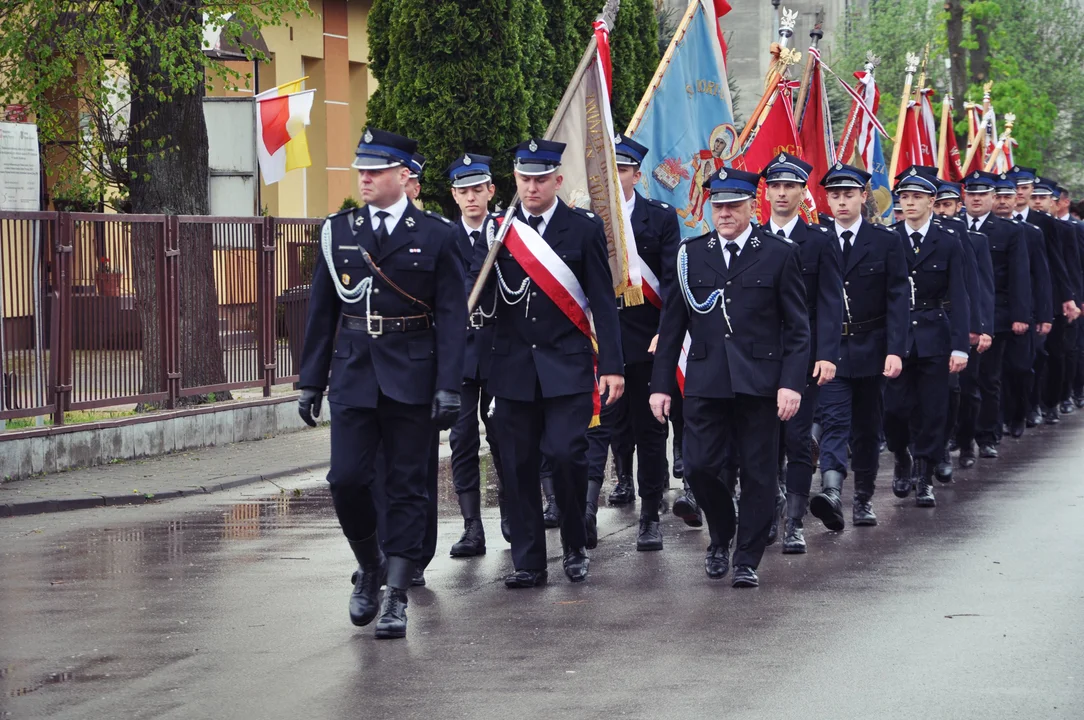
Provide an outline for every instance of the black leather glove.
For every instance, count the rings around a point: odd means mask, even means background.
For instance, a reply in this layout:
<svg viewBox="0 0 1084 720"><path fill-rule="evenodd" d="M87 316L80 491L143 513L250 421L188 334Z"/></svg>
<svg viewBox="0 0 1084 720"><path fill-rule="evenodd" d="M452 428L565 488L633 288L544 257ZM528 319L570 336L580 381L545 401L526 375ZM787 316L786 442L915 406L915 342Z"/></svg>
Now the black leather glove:
<svg viewBox="0 0 1084 720"><path fill-rule="evenodd" d="M317 421L315 418L319 417L322 405L323 395L323 391L312 389L302 389L298 405L299 414L303 421L311 427L317 427Z"/></svg>
<svg viewBox="0 0 1084 720"><path fill-rule="evenodd" d="M438 430L447 430L453 426L458 416L460 408L460 393L446 390L437 390L432 403L432 418L435 422Z"/></svg>

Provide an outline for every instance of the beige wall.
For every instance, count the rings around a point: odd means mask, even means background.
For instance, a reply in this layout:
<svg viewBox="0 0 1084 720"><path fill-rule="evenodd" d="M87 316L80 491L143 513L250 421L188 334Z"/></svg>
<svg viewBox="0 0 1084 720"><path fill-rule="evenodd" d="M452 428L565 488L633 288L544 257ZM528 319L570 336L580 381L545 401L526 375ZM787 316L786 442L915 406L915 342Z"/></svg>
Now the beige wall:
<svg viewBox="0 0 1084 720"><path fill-rule="evenodd" d="M271 214L284 217L320 217L336 210L347 195L357 199L355 176L350 166L366 115L367 102L376 84L368 68L367 19L372 0L309 0L314 15L292 20L283 27L268 28L262 35L274 59L260 68L259 90L266 90L308 74L305 88L317 90L307 135L313 164L309 168L292 171L280 182L269 186L261 184L261 202Z"/></svg>

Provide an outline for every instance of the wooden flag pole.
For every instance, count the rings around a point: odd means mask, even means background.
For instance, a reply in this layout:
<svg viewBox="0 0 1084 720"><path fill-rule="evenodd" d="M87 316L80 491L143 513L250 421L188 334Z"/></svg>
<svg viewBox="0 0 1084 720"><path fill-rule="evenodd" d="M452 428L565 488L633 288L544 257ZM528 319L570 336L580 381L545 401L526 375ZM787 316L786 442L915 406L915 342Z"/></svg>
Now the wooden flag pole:
<svg viewBox="0 0 1084 720"><path fill-rule="evenodd" d="M1005 115L1005 129L995 151L984 168L985 172L992 172L996 166L997 161L1005 151L1006 143L1011 142L1011 135L1016 116L1010 112Z"/></svg>
<svg viewBox="0 0 1084 720"><path fill-rule="evenodd" d="M808 97L813 68L816 61L814 53L809 52L794 108L794 115L798 129L800 130L802 123L804 107ZM819 43L824 34L822 28L823 16L823 10L818 10L816 23L810 33L812 49L819 48Z"/></svg>
<svg viewBox="0 0 1084 720"><path fill-rule="evenodd" d="M625 130L625 135L634 135L646 111L655 92L659 86L678 45L684 37L699 5L702 0L691 0L649 84L634 114Z"/></svg>
<svg viewBox="0 0 1084 720"><path fill-rule="evenodd" d="M950 176L948 172L947 140L948 126L951 113L952 103L952 96L949 94L943 98L939 140L937 153L938 173L938 177L943 180L950 180Z"/></svg>
<svg viewBox="0 0 1084 720"><path fill-rule="evenodd" d="M912 53L907 53L906 76L904 89L901 95L901 103L898 118L897 130L893 145L893 149L888 176L889 182L893 182L895 178L901 150L900 144L903 135L909 103L910 104L913 79L919 63L919 57Z"/></svg>

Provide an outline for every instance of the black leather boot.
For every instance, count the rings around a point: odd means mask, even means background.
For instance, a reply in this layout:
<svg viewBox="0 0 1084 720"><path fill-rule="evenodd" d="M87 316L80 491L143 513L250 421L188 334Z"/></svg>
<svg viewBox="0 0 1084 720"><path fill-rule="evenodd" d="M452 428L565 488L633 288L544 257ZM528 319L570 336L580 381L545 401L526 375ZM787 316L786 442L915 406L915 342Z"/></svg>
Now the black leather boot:
<svg viewBox="0 0 1084 720"><path fill-rule="evenodd" d="M683 455L681 446L675 441L673 444L673 461L672 474L675 479L683 479Z"/></svg>
<svg viewBox="0 0 1084 720"><path fill-rule="evenodd" d="M942 455L941 461L936 464L935 475L938 481L944 483L948 483L952 481L953 477L953 467L950 454L947 445Z"/></svg>
<svg viewBox="0 0 1084 720"><path fill-rule="evenodd" d="M911 494L913 487L912 470L913 472L913 462L909 451L905 449L901 452L895 453L895 464L893 482L893 493L900 498L906 498Z"/></svg>
<svg viewBox="0 0 1084 720"><path fill-rule="evenodd" d="M809 505L810 513L819 519L829 531L840 531L844 529L845 525L842 508L841 493L844 478L843 474L837 471L830 470L822 472L822 491L811 499Z"/></svg>
<svg viewBox="0 0 1084 720"><path fill-rule="evenodd" d="M552 529L560 526L561 516L557 504L551 475L546 474L541 477L541 482L546 502L543 514L544 524L546 528Z"/></svg>
<svg viewBox="0 0 1084 720"><path fill-rule="evenodd" d="M932 480L933 470L929 462L923 458L915 461L916 481L916 507L935 507L936 503L932 489Z"/></svg>
<svg viewBox="0 0 1084 720"><path fill-rule="evenodd" d="M680 497L674 502L673 509L673 513L683 521L687 526L699 528L703 526L703 516L696 501L694 494L686 482L683 481L684 487L684 495Z"/></svg>
<svg viewBox="0 0 1084 720"><path fill-rule="evenodd" d="M585 548L573 548L563 543L563 567L566 575L571 582L575 583L584 582L587 578L590 561L585 551Z"/></svg>
<svg viewBox="0 0 1084 720"><path fill-rule="evenodd" d="M506 505L506 501L504 495L503 485L498 485L498 504L500 515L500 527L503 539L507 542L511 544L511 523Z"/></svg>
<svg viewBox="0 0 1084 720"><path fill-rule="evenodd" d="M857 526L877 526L877 518L872 508L871 501L874 494L875 486L874 477L862 477L854 476L854 486L855 490L852 509L852 525Z"/></svg>
<svg viewBox="0 0 1084 720"><path fill-rule="evenodd" d="M351 622L357 626L366 626L376 617L379 605L379 590L386 580L388 572L388 562L380 548L376 533L369 538L361 541L349 541L350 546L358 562L358 569L351 578L354 586L349 603L349 613Z"/></svg>
<svg viewBox="0 0 1084 720"><path fill-rule="evenodd" d="M592 549L596 548L598 543L597 520L597 516L598 502L602 483L597 480L589 480L588 485L585 516L586 544L586 549Z"/></svg>
<svg viewBox="0 0 1084 720"><path fill-rule="evenodd" d="M486 554L485 534L481 518L481 502L480 491L471 491L460 494L458 498L464 521L464 531L460 539L451 548L450 553L451 557L472 557Z"/></svg>
<svg viewBox="0 0 1084 720"><path fill-rule="evenodd" d="M967 446L960 445L958 462L961 469L968 469L973 467L976 463L976 457L974 447L974 443L968 443Z"/></svg>
<svg viewBox="0 0 1084 720"><path fill-rule="evenodd" d="M388 559L388 587L380 607L380 617L376 624L375 637L381 639L403 638L406 634L407 620L406 610L408 604L407 589L411 586L415 568L413 562L405 558L393 556Z"/></svg>
<svg viewBox="0 0 1084 720"><path fill-rule="evenodd" d="M784 526L784 535L782 547L783 554L804 554L806 550L806 544L804 538L804 527L802 519L805 515L808 498L792 493L786 493L786 520Z"/></svg>
<svg viewBox="0 0 1084 720"><path fill-rule="evenodd" d="M786 500L784 488L784 470L780 466L778 475L774 511L767 540L767 545L769 546L774 544L778 538L779 526L781 520L786 506Z"/></svg>

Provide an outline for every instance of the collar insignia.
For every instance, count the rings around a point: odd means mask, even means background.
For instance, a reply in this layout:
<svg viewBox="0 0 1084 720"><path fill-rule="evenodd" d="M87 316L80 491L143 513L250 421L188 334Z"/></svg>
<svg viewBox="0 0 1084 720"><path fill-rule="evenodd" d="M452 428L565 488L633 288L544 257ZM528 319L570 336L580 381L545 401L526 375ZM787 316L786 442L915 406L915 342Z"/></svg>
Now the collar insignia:
<svg viewBox="0 0 1084 720"><path fill-rule="evenodd" d="M360 227L364 225L365 219L365 213L358 213L355 219L355 227Z"/></svg>
<svg viewBox="0 0 1084 720"><path fill-rule="evenodd" d="M415 226L415 222L413 218L412 217L408 217L405 221L405 225L409 228L413 228Z"/></svg>

